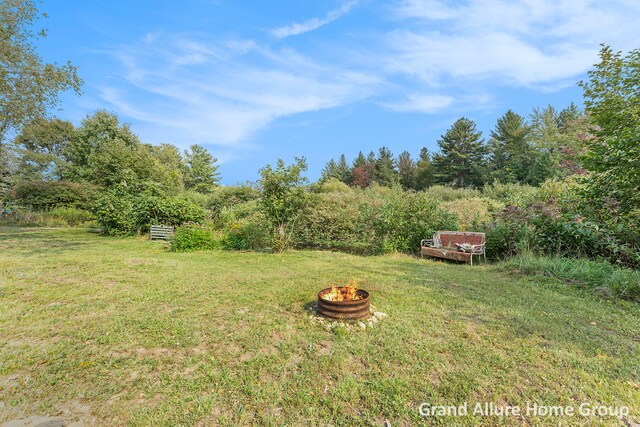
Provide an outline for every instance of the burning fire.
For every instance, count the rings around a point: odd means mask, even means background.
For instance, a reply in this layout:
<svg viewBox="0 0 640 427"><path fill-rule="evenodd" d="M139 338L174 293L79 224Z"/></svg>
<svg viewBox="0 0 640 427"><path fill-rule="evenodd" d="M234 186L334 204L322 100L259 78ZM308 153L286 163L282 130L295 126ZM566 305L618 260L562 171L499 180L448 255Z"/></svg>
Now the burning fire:
<svg viewBox="0 0 640 427"><path fill-rule="evenodd" d="M363 299L363 296L357 293L358 289L351 280L348 284L343 287L332 285L331 291L326 293L321 296L323 300L334 301L354 301Z"/></svg>

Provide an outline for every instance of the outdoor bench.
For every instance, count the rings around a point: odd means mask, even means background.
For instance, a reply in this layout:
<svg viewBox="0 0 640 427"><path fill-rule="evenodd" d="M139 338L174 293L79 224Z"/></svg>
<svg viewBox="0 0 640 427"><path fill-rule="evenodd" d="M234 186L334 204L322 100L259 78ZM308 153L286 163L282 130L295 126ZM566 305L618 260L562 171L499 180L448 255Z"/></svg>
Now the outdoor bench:
<svg viewBox="0 0 640 427"><path fill-rule="evenodd" d="M150 240L160 239L162 240L166 240L172 235L174 231L174 227L170 226L160 225L152 225L150 229Z"/></svg>
<svg viewBox="0 0 640 427"><path fill-rule="evenodd" d="M423 239L421 242L421 255L448 259L465 262L473 265L473 255L483 256L486 262L485 243L485 233L469 232L447 231L436 231L432 239Z"/></svg>

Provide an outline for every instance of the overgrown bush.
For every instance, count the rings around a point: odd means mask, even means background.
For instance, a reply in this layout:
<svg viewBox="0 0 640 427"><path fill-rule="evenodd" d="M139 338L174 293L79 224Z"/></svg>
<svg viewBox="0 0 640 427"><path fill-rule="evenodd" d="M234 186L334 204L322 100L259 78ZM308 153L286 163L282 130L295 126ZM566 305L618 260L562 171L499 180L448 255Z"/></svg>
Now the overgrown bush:
<svg viewBox="0 0 640 427"><path fill-rule="evenodd" d="M315 185L311 188L313 192L324 193L349 193L353 191L353 189L343 182L333 177L331 177L325 181Z"/></svg>
<svg viewBox="0 0 640 427"><path fill-rule="evenodd" d="M253 250L263 248L267 246L269 242L269 235L265 226L264 222L250 221L244 221L234 223L223 231L223 235L221 241L222 248L232 250Z"/></svg>
<svg viewBox="0 0 640 427"><path fill-rule="evenodd" d="M510 205L517 206L522 208L531 203L536 199L539 189L528 185L513 183L505 183L505 184L495 181L491 185L487 184L483 187L482 193L484 196L490 199L501 202L506 205Z"/></svg>
<svg viewBox="0 0 640 427"><path fill-rule="evenodd" d="M17 204L25 206L37 211L43 211L52 209L58 207L67 207L82 208L86 207L87 199L87 192L83 186L77 183L61 181L25 181L19 183L14 187L12 195Z"/></svg>
<svg viewBox="0 0 640 427"><path fill-rule="evenodd" d="M222 209L232 207L240 204L259 199L260 193L257 189L249 185L239 185L237 186L224 186L216 187L208 197L206 203L206 207L215 213L220 213Z"/></svg>
<svg viewBox="0 0 640 427"><path fill-rule="evenodd" d="M177 252L184 252L200 250L206 250L219 249L221 245L219 238L215 231L202 225L196 224L187 224L177 228L172 236L169 240L171 250Z"/></svg>
<svg viewBox="0 0 640 427"><path fill-rule="evenodd" d="M218 217L216 224L217 229L222 233L221 245L224 249L241 250L251 250L263 248L269 245L270 240L269 235L269 225L263 213L257 200L254 200L223 208Z"/></svg>
<svg viewBox="0 0 640 427"><path fill-rule="evenodd" d="M528 241L528 237L531 231L526 223L499 218L492 223L487 225L485 230L486 236L486 253L488 258L495 259L503 259L514 256L527 247Z"/></svg>
<svg viewBox="0 0 640 427"><path fill-rule="evenodd" d="M297 228L298 247L341 250L361 254L372 254L386 252L399 252L414 253L419 250L421 239L429 237L438 229L456 229L457 223L455 216L441 209L438 200L429 198L425 193L403 192L397 191L381 192L375 189L354 190L348 193L337 192L316 194L311 198L309 206Z"/></svg>
<svg viewBox="0 0 640 427"><path fill-rule="evenodd" d="M110 235L123 234L132 233L135 229L136 220L133 214L133 208L135 201L135 197L124 188L117 187L112 190L107 192L101 193L92 205L92 211L95 215L98 223L102 228L104 233Z"/></svg>
<svg viewBox="0 0 640 427"><path fill-rule="evenodd" d="M351 192L333 192L314 194L309 198L309 202L300 220L296 225L296 247L303 248L337 250L360 254L373 254L383 252L382 239L375 233L374 220L377 211L385 201L378 193L368 190L356 190Z"/></svg>
<svg viewBox="0 0 640 427"><path fill-rule="evenodd" d="M615 263L633 267L640 264L640 252L636 246L621 239L607 227L580 215L566 211L566 204L562 205L552 196L547 203L537 203L528 205L523 208L515 206L508 206L494 216L494 220L486 226L487 238L487 252L489 257L504 258L527 252L531 252L540 255L548 255L572 257L584 257L592 259L603 258Z"/></svg>
<svg viewBox="0 0 640 427"><path fill-rule="evenodd" d="M440 201L432 199L428 194L409 192L404 193L394 192L387 198L376 216L375 226L377 235L382 238L385 252L396 252L415 253L419 251L421 239L430 238L436 230L456 230L458 226L455 215L442 209L440 205Z"/></svg>
<svg viewBox="0 0 640 427"><path fill-rule="evenodd" d="M480 198L475 197L466 199L460 199L444 202L440 205L442 209L455 215L458 221L458 229L462 231L476 231L480 230L482 225L491 222L492 216L492 212L498 212L505 206L499 202L486 198Z"/></svg>
<svg viewBox="0 0 640 427"><path fill-rule="evenodd" d="M151 188L141 192L137 192L125 186L118 186L102 193L94 203L92 208L98 223L106 234L123 234L147 232L152 224L161 224L177 226L189 222L202 222L205 218L205 211L197 205L184 198L169 196L156 189Z"/></svg>
<svg viewBox="0 0 640 427"><path fill-rule="evenodd" d="M190 222L203 222L205 218L205 211L197 205L181 197L175 197L164 194L157 195L155 194L143 193L139 197L135 197L134 200L132 213L135 218L135 229L139 232L147 232L152 224L158 224L171 225L175 226Z"/></svg>

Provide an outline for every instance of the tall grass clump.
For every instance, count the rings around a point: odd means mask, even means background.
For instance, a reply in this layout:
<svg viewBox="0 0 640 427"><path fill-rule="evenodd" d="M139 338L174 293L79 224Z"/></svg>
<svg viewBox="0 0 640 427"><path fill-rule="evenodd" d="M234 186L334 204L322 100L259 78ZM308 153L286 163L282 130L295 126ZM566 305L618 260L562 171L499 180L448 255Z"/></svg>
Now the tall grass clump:
<svg viewBox="0 0 640 427"><path fill-rule="evenodd" d="M95 216L90 212L86 210L72 207L59 207L43 211L35 211L29 208L21 207L17 207L8 212L3 213L0 217L0 225L11 226L34 227L67 227L88 226L95 225Z"/></svg>
<svg viewBox="0 0 640 427"><path fill-rule="evenodd" d="M571 284L592 290L597 293L610 297L616 297L637 302L640 302L640 272L636 270L620 267L603 260L592 260L581 258L575 258L540 256L523 253L504 262L504 266L526 274L538 274L557 278Z"/></svg>

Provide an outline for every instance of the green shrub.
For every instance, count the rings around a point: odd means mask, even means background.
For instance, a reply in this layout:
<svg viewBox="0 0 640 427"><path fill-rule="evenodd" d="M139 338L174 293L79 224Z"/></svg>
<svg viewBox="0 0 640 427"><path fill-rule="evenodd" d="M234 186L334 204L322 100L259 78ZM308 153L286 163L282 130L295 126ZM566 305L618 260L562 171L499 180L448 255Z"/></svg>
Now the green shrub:
<svg viewBox="0 0 640 427"><path fill-rule="evenodd" d="M223 235L221 243L223 249L238 250L253 250L263 248L269 245L269 236L268 229L264 221L256 221L246 220L232 225L223 231Z"/></svg>
<svg viewBox="0 0 640 427"><path fill-rule="evenodd" d="M348 185L334 177L332 177L319 184L315 185L312 189L314 192L323 193L331 193L335 192L342 193L348 193L353 191Z"/></svg>
<svg viewBox="0 0 640 427"><path fill-rule="evenodd" d="M301 248L336 250L359 254L371 254L383 252L381 239L376 234L374 224L374 218L379 207L384 203L384 199L377 192L366 190L355 190L347 193L335 192L313 194L309 197L308 204L299 221L295 226L296 239L296 247Z"/></svg>
<svg viewBox="0 0 640 427"><path fill-rule="evenodd" d="M102 228L104 233L109 235L124 234L131 233L135 230L136 220L133 214L133 208L135 201L135 197L127 192L125 188L119 186L107 192L101 193L92 205L92 211L95 215L98 223Z"/></svg>
<svg viewBox="0 0 640 427"><path fill-rule="evenodd" d="M219 239L216 232L204 226L196 224L187 224L177 228L172 236L169 240L171 250L177 252L184 252L200 250L208 250L219 249L221 246Z"/></svg>
<svg viewBox="0 0 640 427"><path fill-rule="evenodd" d="M17 184L13 190L13 197L18 204L25 206L37 211L43 211L58 207L71 207L82 208L86 206L87 198L87 192L82 185L73 182L57 181L25 181Z"/></svg>
<svg viewBox="0 0 640 427"><path fill-rule="evenodd" d="M438 229L455 229L457 222L454 215L441 209L438 201L427 197L425 193L403 192L398 190L382 192L372 188L345 193L337 192L316 194L310 198L309 205L296 229L298 247L339 250L360 254L373 254L385 252L401 252L414 253L419 250L420 240L429 237Z"/></svg>
<svg viewBox="0 0 640 427"><path fill-rule="evenodd" d="M566 282L589 289L606 296L614 297L640 302L640 272L617 266L603 260L594 260L557 257L540 257L529 254L523 254L504 263L507 268L514 268L525 274L541 274L558 278Z"/></svg>
<svg viewBox="0 0 640 427"><path fill-rule="evenodd" d="M528 245L530 230L526 222L520 221L514 221L502 218L500 218L495 221L487 225L485 229L486 237L486 253L488 258L495 259L503 259L514 256L522 251Z"/></svg>
<svg viewBox="0 0 640 427"><path fill-rule="evenodd" d="M205 206L215 213L219 213L222 209L231 207L251 201L258 200L260 196L259 191L250 185L240 185L236 186L224 186L216 187L209 196Z"/></svg>
<svg viewBox="0 0 640 427"><path fill-rule="evenodd" d="M539 189L528 185L513 183L505 183L505 184L495 181L491 185L487 184L482 188L482 194L486 197L500 202L506 205L511 205L520 207L524 207L533 202L537 197Z"/></svg>
<svg viewBox="0 0 640 427"><path fill-rule="evenodd" d="M444 202L440 205L442 209L455 215L458 221L458 229L461 231L471 231L480 230L482 225L491 222L492 218L491 212L501 211L504 207L500 202L486 198L478 198L475 197L466 199L460 199Z"/></svg>
<svg viewBox="0 0 640 427"><path fill-rule="evenodd" d="M223 234L222 245L223 249L240 250L252 250L264 248L270 245L269 230L269 225L263 213L257 200L253 200L247 202L223 208L218 218L217 227Z"/></svg>
<svg viewBox="0 0 640 427"><path fill-rule="evenodd" d="M189 190L190 191L185 191L180 195L191 203L198 206L203 209L208 209L209 195Z"/></svg>
<svg viewBox="0 0 640 427"><path fill-rule="evenodd" d="M135 219L135 230L138 232L145 232L149 231L151 225L156 224L171 225L176 226L190 222L203 222L205 218L205 211L197 205L184 198L165 195L157 195L146 193L135 198L132 209L132 214Z"/></svg>
<svg viewBox="0 0 640 427"><path fill-rule="evenodd" d="M175 226L190 222L202 222L205 218L205 213L203 209L184 198L180 198L167 195L155 189L148 189L139 193L132 189L125 186L117 186L109 190L101 193L92 207L98 223L106 234L123 234L147 232L152 224L162 224Z"/></svg>
<svg viewBox="0 0 640 427"><path fill-rule="evenodd" d="M456 230L458 226L455 215L442 209L439 201L435 200L425 193L403 192L405 193L395 192L388 196L376 215L375 222L376 233L382 240L386 252L394 252L417 253L420 248L420 241L425 238L430 238L436 230Z"/></svg>

